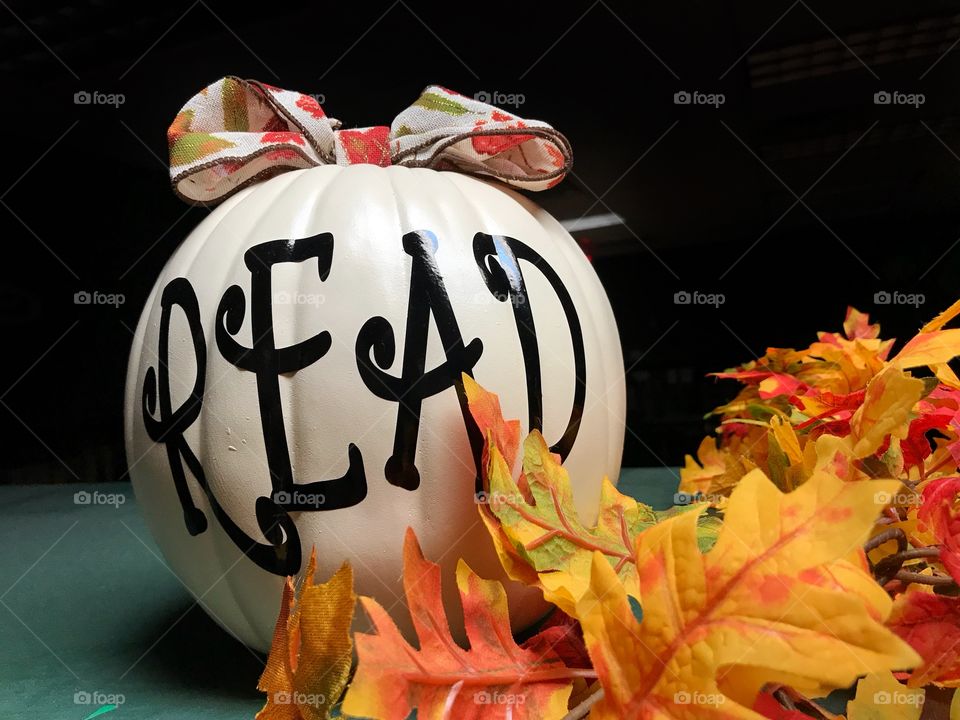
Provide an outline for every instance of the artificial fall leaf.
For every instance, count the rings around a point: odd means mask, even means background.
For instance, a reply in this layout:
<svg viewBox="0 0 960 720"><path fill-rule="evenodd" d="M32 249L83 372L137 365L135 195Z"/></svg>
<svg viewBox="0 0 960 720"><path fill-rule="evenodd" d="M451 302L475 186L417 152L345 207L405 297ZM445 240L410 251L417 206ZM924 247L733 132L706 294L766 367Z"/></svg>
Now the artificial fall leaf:
<svg viewBox="0 0 960 720"><path fill-rule="evenodd" d="M908 368L944 364L960 354L960 329L947 329L920 333L910 340L891 361L891 365L900 368Z"/></svg>
<svg viewBox="0 0 960 720"><path fill-rule="evenodd" d="M504 422L497 397L464 375L465 388L473 417L485 438L483 457L483 476L487 494L481 511L504 566L510 576L540 587L547 599L569 614L574 612L577 599L587 587L592 553L600 550L621 575L630 590L634 590L636 569L633 538L642 530L661 519L653 509L621 493L605 477L602 482L597 524L591 528L581 522L575 509L573 492L569 477L556 455L551 453L540 433L534 430L523 443L523 472L519 483L514 482L511 471L519 425L514 421Z"/></svg>
<svg viewBox="0 0 960 720"><path fill-rule="evenodd" d="M408 529L404 544L404 587L407 603L420 645L418 650L408 644L385 609L371 598L361 597L361 603L372 621L375 634L357 633L358 667L342 706L344 714L386 720L405 720L415 707L421 720L511 718L515 720L561 719L566 713L573 678L594 676L592 671L566 667L554 652L520 648L512 638L505 592L500 582L479 579L462 560L457 567L457 582L463 606L464 623L470 649L463 649L453 641L441 599L440 566L425 560L412 529Z"/></svg>
<svg viewBox="0 0 960 720"><path fill-rule="evenodd" d="M882 624L891 602L867 572L844 559L864 542L880 509L874 498L879 493L896 491L897 481L845 482L826 473L816 474L797 490L784 495L758 470L744 476L728 502L725 520L714 548L704 555L696 544L696 514L683 514L649 528L637 540L639 596L643 611L642 623L635 619L622 581L601 553L594 554L589 589L575 609L605 695L593 709L592 718L759 718L751 709L762 686L770 682L788 684L814 697L847 685L865 673L913 666L920 660L913 650ZM877 588L864 602L865 586Z"/></svg>
<svg viewBox="0 0 960 720"><path fill-rule="evenodd" d="M681 480L679 487L680 492L695 495L699 493L706 495L727 495L748 470L735 453L722 452L718 450L715 438L708 436L703 439L697 451L697 460L689 455L685 455L685 466L680 470Z"/></svg>
<svg viewBox="0 0 960 720"><path fill-rule="evenodd" d="M544 655L550 650L557 655L568 667L585 668L592 667L583 637L583 633L578 621L557 608L540 625L537 634L533 636L523 643L521 647L537 652Z"/></svg>
<svg viewBox="0 0 960 720"><path fill-rule="evenodd" d="M659 512L621 493L605 477L602 482L597 522L593 527L583 524L577 515L569 476L556 455L550 452L541 434L534 430L523 443L523 473L519 484L513 481L507 462L494 444L487 440L489 461L484 470L484 477L490 487L486 505L500 523L499 530L512 547L509 569L515 569L515 557L537 573L537 585L542 589L545 598L569 614L574 614L577 601L587 589L593 552L600 551L624 582L628 593L636 596L636 560L634 539L644 529L674 514L694 511L698 506L692 505ZM718 522L717 517L693 512L695 517L702 517L700 540L707 548L716 536Z"/></svg>
<svg viewBox="0 0 960 720"><path fill-rule="evenodd" d="M847 703L847 720L919 720L922 712L926 692L922 689L905 688L890 672L878 672L867 675L859 681L854 699Z"/></svg>
<svg viewBox="0 0 960 720"><path fill-rule="evenodd" d="M930 481L924 488L922 494L922 504L916 513L922 530L929 530L940 545L940 560L945 568L956 581L960 582L960 477L944 477Z"/></svg>
<svg viewBox="0 0 960 720"><path fill-rule="evenodd" d="M911 687L921 687L933 682L950 687L960 687L960 597L948 597L918 590L909 590L895 599L892 612L887 621L887 626L913 647L923 659L923 664L913 672L908 682Z"/></svg>
<svg viewBox="0 0 960 720"><path fill-rule="evenodd" d="M864 401L851 418L850 427L854 442L853 453L856 458L864 457L877 451L886 439L892 435L901 439L906 438L912 409L921 398L925 390L924 382L895 367L888 367L871 380L867 387Z"/></svg>
<svg viewBox="0 0 960 720"><path fill-rule="evenodd" d="M777 699L770 692L761 692L753 706L753 710L757 712L760 716L769 720L810 720L810 716L798 710L783 707Z"/></svg>
<svg viewBox="0 0 960 720"><path fill-rule="evenodd" d="M266 705L256 716L257 720L325 720L347 683L352 661L352 644L350 632L356 598L353 592L353 575L349 564L345 563L326 583L314 584L314 574L316 570L316 552L313 548L299 596L296 600L292 579L288 577L283 592L281 606L266 666L258 683L258 689L268 694Z"/></svg>

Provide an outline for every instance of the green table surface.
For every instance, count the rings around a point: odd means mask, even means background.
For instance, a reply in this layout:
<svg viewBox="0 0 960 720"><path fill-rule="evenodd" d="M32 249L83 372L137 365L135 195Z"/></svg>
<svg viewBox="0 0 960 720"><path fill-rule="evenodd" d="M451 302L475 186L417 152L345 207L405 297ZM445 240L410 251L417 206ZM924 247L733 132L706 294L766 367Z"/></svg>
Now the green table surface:
<svg viewBox="0 0 960 720"><path fill-rule="evenodd" d="M0 629L0 719L83 720L101 705L83 703L87 696L123 695L123 702L115 711L99 716L108 719L166 720L249 719L262 707L263 697L255 688L264 659L238 643L208 618L169 570L147 531L128 483L10 486L0 488ZM658 508L670 507L679 477L668 468L628 468L621 473L620 489ZM117 494L125 500L115 506L75 504L74 494L83 490Z"/></svg>

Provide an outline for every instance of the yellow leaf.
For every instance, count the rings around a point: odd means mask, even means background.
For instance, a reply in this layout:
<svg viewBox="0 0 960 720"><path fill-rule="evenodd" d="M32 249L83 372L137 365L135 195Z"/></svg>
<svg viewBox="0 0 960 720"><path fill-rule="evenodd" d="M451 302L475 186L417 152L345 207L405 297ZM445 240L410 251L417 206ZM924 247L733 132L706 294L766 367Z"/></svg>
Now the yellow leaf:
<svg viewBox="0 0 960 720"><path fill-rule="evenodd" d="M356 598L353 591L353 577L351 567L346 562L326 583L314 584L316 553L314 548L304 576L304 584L296 601L292 579L288 578L283 591L281 606L267 663L257 687L268 695L266 705L256 716L257 720L324 720L329 717L329 710L337 701L347 683L352 661L352 643L350 632Z"/></svg>
<svg viewBox="0 0 960 720"><path fill-rule="evenodd" d="M848 720L919 720L922 712L925 695L924 689L913 689L905 687L889 672L869 674L858 682L855 698L847 704Z"/></svg>
<svg viewBox="0 0 960 720"><path fill-rule="evenodd" d="M637 540L638 578L642 623L635 619L623 583L603 557L594 555L589 589L575 607L596 670L604 689L604 698L594 709L592 718L758 718L751 708L762 682L787 683L813 697L850 684L859 676L872 672L910 667L920 660L913 650L881 624L890 611L890 600L867 573L860 550L879 512L876 495L896 492L898 481L845 482L827 473L816 473L796 491L784 495L757 469L744 477L732 494L715 547L704 555L697 546L695 514L689 513L667 520L644 531ZM847 559L855 552L859 563Z"/></svg>
<svg viewBox="0 0 960 720"><path fill-rule="evenodd" d="M681 479L678 491L694 495L700 493L707 495L718 495L727 494L745 473L743 466L731 453L718 449L715 437L706 436L702 441L697 451L697 458L699 462L689 455L685 455L685 465L680 471Z"/></svg>
<svg viewBox="0 0 960 720"><path fill-rule="evenodd" d="M856 458L861 458L874 453L882 445L885 438L889 435L902 439L907 436L913 408L923 395L925 389L923 381L913 377L894 366L885 369L871 380L867 387L864 403L852 416L850 426L854 441L853 453Z"/></svg>
<svg viewBox="0 0 960 720"><path fill-rule="evenodd" d="M803 463L803 453L801 449L799 440L791 424L785 421L779 416L773 416L770 421L771 431L776 438L779 446L785 453L790 461L791 465L797 465Z"/></svg>
<svg viewBox="0 0 960 720"><path fill-rule="evenodd" d="M668 515L685 512L701 517L695 505L659 512L619 492L605 477L602 482L598 516L595 526L582 523L575 510L571 483L568 475L556 456L550 452L541 434L535 430L524 441L523 474L519 485L512 479L507 462L500 453L492 432L488 433L485 452L489 459L484 476L490 488L486 504L495 521L482 514L504 567L511 577L539 586L547 599L568 614L573 614L577 600L588 587L593 553L599 550L622 579L629 594L636 595L636 577L635 538L640 532ZM704 550L712 544L718 525L715 517L705 515L697 528ZM530 569L537 575L530 578Z"/></svg>
<svg viewBox="0 0 960 720"><path fill-rule="evenodd" d="M930 366L946 363L960 354L960 329L948 329L920 333L910 340L890 362L891 366L904 369L921 366Z"/></svg>

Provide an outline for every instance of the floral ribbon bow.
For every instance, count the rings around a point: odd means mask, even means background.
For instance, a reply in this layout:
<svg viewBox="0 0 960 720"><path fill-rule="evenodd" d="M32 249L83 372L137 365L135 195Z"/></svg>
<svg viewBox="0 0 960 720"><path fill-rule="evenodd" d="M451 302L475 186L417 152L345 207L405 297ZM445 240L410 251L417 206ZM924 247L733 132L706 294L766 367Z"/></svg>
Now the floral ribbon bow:
<svg viewBox="0 0 960 720"><path fill-rule="evenodd" d="M168 130L171 180L176 194L189 203L216 204L245 186L287 171L327 164L348 165L353 164L398 165L449 170L494 177L514 187L538 191L560 182L572 166L572 153L567 139L546 122L520 119L493 106L438 86L429 86L413 104L394 119L392 126L340 130L340 122L328 116L313 96L228 76L202 90L185 104Z"/></svg>

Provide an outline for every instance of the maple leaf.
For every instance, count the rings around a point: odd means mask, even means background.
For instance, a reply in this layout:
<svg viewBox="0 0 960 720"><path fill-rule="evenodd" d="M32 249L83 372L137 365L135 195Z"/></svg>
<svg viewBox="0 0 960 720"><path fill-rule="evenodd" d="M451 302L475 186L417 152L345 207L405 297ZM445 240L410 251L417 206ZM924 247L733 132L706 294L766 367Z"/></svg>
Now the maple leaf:
<svg viewBox="0 0 960 720"><path fill-rule="evenodd" d="M706 436L702 441L697 451L697 460L689 455L685 455L685 465L680 471L681 481L679 487L680 492L692 494L728 494L746 471L741 462L731 453L724 452L718 449L715 437Z"/></svg>
<svg viewBox="0 0 960 720"><path fill-rule="evenodd" d="M920 529L930 531L940 547L940 561L956 581L960 582L960 505L957 500L960 495L960 477L944 477L933 480L924 487L922 494L922 503L917 512Z"/></svg>
<svg viewBox="0 0 960 720"><path fill-rule="evenodd" d="M889 672L878 672L866 676L859 681L854 699L847 703L847 720L919 720L923 709L925 691L921 689L912 689L904 686Z"/></svg>
<svg viewBox="0 0 960 720"><path fill-rule="evenodd" d="M465 388L472 413L485 438L483 458L483 476L487 490L485 506L481 511L503 564L510 576L541 588L546 599L572 615L578 599L587 589L593 551L600 551L620 575L631 594L636 595L636 564L634 539L642 530L670 515L696 509L694 505L662 513L621 493L606 477L602 481L598 517L595 525L589 527L578 518L569 475L538 431L531 432L523 443L522 475L518 484L513 480L511 469L512 456L503 453L515 453L519 427L515 422L504 422L497 397L464 375ZM717 519L704 514L702 538L707 547L716 535Z"/></svg>
<svg viewBox="0 0 960 720"><path fill-rule="evenodd" d="M960 598L943 596L920 590L910 590L895 598L892 612L886 623L889 627L916 650L923 659L923 664L913 672L908 682L910 687L919 687L933 682L950 687L960 687Z"/></svg>
<svg viewBox="0 0 960 720"><path fill-rule="evenodd" d="M266 705L256 716L256 720L325 720L347 683L352 661L352 645L350 630L356 597L353 592L353 575L349 564L345 563L326 583L315 584L316 552L315 547L308 563L299 597L296 601L292 578L288 578L284 586L280 610L267 662L258 684L258 689L268 694Z"/></svg>
<svg viewBox="0 0 960 720"><path fill-rule="evenodd" d="M833 688L846 687L864 673L916 665L920 657L881 622L890 611L890 601L865 570L845 559L866 540L879 510L876 494L896 491L898 481L845 482L827 473L817 473L793 493L782 494L760 470L746 474L732 494L716 545L703 555L696 544L696 514L682 514L647 529L637 538L638 580L643 622L636 620L623 583L600 552L593 557L589 590L575 608L605 696L593 709L593 718L758 718L751 708L762 685L772 682L788 684L815 697ZM865 603L864 588L871 584L879 590Z"/></svg>
<svg viewBox="0 0 960 720"><path fill-rule="evenodd" d="M894 366L886 368L872 379L867 387L863 403L851 418L850 426L854 441L853 453L855 457L863 457L876 451L890 435L904 440L907 436L913 408L925 392L925 385L923 381L913 377Z"/></svg>
<svg viewBox="0 0 960 720"><path fill-rule="evenodd" d="M574 678L593 678L593 671L567 667L549 648L523 649L512 638L504 588L499 582L479 579L462 560L458 563L457 582L463 607L465 630L471 648L463 649L453 641L441 600L441 567L425 559L412 529L408 529L404 544L404 588L408 607L419 642L419 650L408 644L385 609L372 598L359 598L376 632L356 634L359 664L342 706L344 714L387 720L405 720L415 707L423 720L444 718L533 720L562 718L567 712L567 703Z"/></svg>

